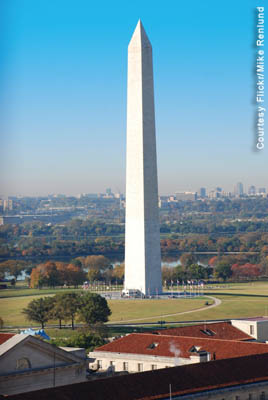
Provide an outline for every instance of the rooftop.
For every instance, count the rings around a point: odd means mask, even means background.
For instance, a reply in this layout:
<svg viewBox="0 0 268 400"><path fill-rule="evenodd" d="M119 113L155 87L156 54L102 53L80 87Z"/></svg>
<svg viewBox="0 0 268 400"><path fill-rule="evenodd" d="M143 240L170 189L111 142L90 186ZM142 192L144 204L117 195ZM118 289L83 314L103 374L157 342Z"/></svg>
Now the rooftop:
<svg viewBox="0 0 268 400"><path fill-rule="evenodd" d="M230 340L249 340L253 338L232 325L230 322L220 322L218 323L205 323L201 324L182 327L168 329L164 329L156 331L155 333L161 335L183 336L203 338L221 339Z"/></svg>
<svg viewBox="0 0 268 400"><path fill-rule="evenodd" d="M268 345L263 343L249 342L234 340L227 340L207 338L176 336L134 333L116 340L101 347L95 349L95 351L132 354L140 354L166 357L189 358L195 353L194 348L197 348L198 352L206 351L210 353L212 359L222 359L236 357L240 357L255 354L259 354L268 353Z"/></svg>
<svg viewBox="0 0 268 400"><path fill-rule="evenodd" d="M15 334L4 333L0 333L0 345L1 345L14 336Z"/></svg>
<svg viewBox="0 0 268 400"><path fill-rule="evenodd" d="M106 379L101 379L83 383L48 389L16 395L8 396L7 400L73 400L77 398L77 393L79 393L79 400L89 400L94 398L94 400L154 400L169 399L169 386L171 384L172 396L175 396L198 393L204 391L214 390L248 384L256 383L264 381L268 381L268 354L264 354L238 358L186 365L177 367L146 372L114 377Z"/></svg>

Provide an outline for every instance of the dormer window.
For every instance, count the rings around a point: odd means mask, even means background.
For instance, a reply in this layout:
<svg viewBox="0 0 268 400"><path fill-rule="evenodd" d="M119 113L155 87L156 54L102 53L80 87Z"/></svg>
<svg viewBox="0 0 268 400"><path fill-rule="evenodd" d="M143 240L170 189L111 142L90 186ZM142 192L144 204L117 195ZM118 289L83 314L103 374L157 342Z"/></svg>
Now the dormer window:
<svg viewBox="0 0 268 400"><path fill-rule="evenodd" d="M192 346L189 350L190 353L196 353L200 351L201 347L199 346Z"/></svg>
<svg viewBox="0 0 268 400"><path fill-rule="evenodd" d="M148 349L153 349L158 347L159 343L156 343L154 342L150 344L147 348Z"/></svg>
<svg viewBox="0 0 268 400"><path fill-rule="evenodd" d="M205 329L200 331L209 336L214 336L216 333L209 329Z"/></svg>

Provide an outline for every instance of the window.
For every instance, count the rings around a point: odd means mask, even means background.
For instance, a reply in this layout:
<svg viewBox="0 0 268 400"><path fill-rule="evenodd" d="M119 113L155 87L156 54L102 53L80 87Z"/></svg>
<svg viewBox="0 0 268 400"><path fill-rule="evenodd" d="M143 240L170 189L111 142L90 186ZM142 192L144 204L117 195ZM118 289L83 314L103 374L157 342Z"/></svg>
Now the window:
<svg viewBox="0 0 268 400"><path fill-rule="evenodd" d="M152 363L151 368L152 370L156 370L157 369L157 365L153 364Z"/></svg>
<svg viewBox="0 0 268 400"><path fill-rule="evenodd" d="M266 399L265 392L262 392L260 395L260 400L265 400Z"/></svg>
<svg viewBox="0 0 268 400"><path fill-rule="evenodd" d="M110 361L110 366L115 366L115 362L114 361Z"/></svg>
<svg viewBox="0 0 268 400"><path fill-rule="evenodd" d="M97 360L97 367L98 369L102 369L102 360Z"/></svg>
<svg viewBox="0 0 268 400"><path fill-rule="evenodd" d="M123 369L124 371L128 371L128 362L123 362Z"/></svg>
<svg viewBox="0 0 268 400"><path fill-rule="evenodd" d="M205 329L200 331L209 336L214 336L215 334L216 333L209 329Z"/></svg>
<svg viewBox="0 0 268 400"><path fill-rule="evenodd" d="M16 363L16 369L19 370L29 369L31 368L31 364L28 358L20 358L22 359L18 359Z"/></svg>
<svg viewBox="0 0 268 400"><path fill-rule="evenodd" d="M158 347L159 343L154 343L156 342L152 343L146 348L151 349L153 349L157 347Z"/></svg>
<svg viewBox="0 0 268 400"><path fill-rule="evenodd" d="M190 353L195 353L199 352L199 351L201 347L199 346L192 346L189 350Z"/></svg>
<svg viewBox="0 0 268 400"><path fill-rule="evenodd" d="M250 335L254 335L254 325L250 325Z"/></svg>
<svg viewBox="0 0 268 400"><path fill-rule="evenodd" d="M142 363L138 363L138 372L143 372L143 364Z"/></svg>

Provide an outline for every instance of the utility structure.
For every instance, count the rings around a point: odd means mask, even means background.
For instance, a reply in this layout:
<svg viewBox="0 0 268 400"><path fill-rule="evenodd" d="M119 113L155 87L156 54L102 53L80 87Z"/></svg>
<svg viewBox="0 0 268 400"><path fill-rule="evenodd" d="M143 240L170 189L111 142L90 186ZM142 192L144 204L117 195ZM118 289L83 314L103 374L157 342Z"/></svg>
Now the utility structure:
<svg viewBox="0 0 268 400"><path fill-rule="evenodd" d="M152 47L140 20L139 20L128 47L128 72L127 95L127 129L126 182L126 223L125 246L125 291L140 291L145 295L153 295L162 293L161 264L160 238L158 199L157 164L155 129L154 92L153 76Z"/></svg>

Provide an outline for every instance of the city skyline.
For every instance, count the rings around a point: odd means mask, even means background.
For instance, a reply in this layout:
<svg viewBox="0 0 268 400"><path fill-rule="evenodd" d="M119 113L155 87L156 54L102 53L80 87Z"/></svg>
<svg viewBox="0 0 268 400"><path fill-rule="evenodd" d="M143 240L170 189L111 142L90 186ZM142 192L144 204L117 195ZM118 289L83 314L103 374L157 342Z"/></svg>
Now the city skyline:
<svg viewBox="0 0 268 400"><path fill-rule="evenodd" d="M120 0L117 8L106 2L106 7L81 0L65 2L61 0L52 6L42 1L38 3L28 0L23 4L16 0L4 5L4 39L2 43L3 64L1 85L2 91L1 102L3 132L0 153L0 190L3 195L43 195L49 193L62 193L71 194L101 192L106 186L124 192L125 176L126 89L126 40L131 34L139 17L143 20L154 46L155 71L156 81L155 94L157 118L157 143L159 194L165 194L183 190L196 190L201 186L213 188L219 185L229 192L238 181L247 186L266 187L268 163L265 149L260 152L253 152L253 134L254 114L252 102L254 91L253 69L255 53L252 45L254 38L254 8L257 4L238 1L234 4L230 1L216 5L211 0L201 4L196 0L191 5L170 0L164 9L150 1L145 4L140 1L126 7ZM238 28L236 15L240 15Z"/></svg>

